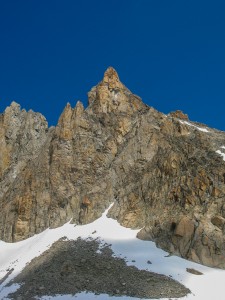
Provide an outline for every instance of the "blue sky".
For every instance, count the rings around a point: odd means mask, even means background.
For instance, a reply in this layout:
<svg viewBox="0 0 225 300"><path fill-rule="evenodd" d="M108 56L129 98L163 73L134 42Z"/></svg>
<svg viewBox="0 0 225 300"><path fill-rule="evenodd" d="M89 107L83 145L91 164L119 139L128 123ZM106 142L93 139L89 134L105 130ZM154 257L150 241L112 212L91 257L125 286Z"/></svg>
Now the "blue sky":
<svg viewBox="0 0 225 300"><path fill-rule="evenodd" d="M50 125L55 125L66 103L70 102L73 107L78 99L87 105L87 92L102 79L103 73L108 66L113 66L119 74L121 81L133 92L141 97L145 103L165 113L178 109L183 110L192 120L201 122L225 131L225 0L219 0L109 0L36 0L0 0L0 109L1 113L13 100L21 104L22 108L38 111L45 115Z"/></svg>

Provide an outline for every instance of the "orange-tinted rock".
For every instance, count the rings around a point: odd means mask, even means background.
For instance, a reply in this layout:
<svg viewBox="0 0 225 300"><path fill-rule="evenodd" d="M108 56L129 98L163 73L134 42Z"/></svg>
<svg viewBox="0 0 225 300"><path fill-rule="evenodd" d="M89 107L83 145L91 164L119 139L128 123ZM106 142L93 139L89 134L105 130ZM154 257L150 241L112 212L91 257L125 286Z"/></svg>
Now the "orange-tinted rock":
<svg viewBox="0 0 225 300"><path fill-rule="evenodd" d="M188 115L183 113L181 110L177 110L174 112L170 112L170 114L169 115L176 118L184 120L187 120L185 121L189 120Z"/></svg>
<svg viewBox="0 0 225 300"><path fill-rule="evenodd" d="M101 113L120 112L128 114L126 115L131 115L136 112L146 108L146 107L139 97L134 95L120 82L119 77L116 71L110 66L106 71L104 75L103 79L96 87L92 88L88 95L89 99L90 110L96 113Z"/></svg>

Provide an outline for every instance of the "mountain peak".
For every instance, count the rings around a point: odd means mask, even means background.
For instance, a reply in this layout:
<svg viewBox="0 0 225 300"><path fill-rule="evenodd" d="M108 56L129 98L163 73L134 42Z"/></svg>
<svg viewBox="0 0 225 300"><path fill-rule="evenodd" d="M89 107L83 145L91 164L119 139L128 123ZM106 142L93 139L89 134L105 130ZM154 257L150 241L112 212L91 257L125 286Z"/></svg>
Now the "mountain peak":
<svg viewBox="0 0 225 300"><path fill-rule="evenodd" d="M112 67L111 66L107 68L104 74L104 78L108 78L107 77L109 78L113 76L117 76L118 79L119 77L117 71Z"/></svg>
<svg viewBox="0 0 225 300"><path fill-rule="evenodd" d="M137 111L139 111L145 108L145 104L141 100L140 98L135 95L129 90L126 87L120 80L117 72L113 67L109 67L105 72L102 81L98 85L94 86L88 94L88 99L91 110L95 113L107 113L111 112L118 113L125 113L131 115Z"/></svg>
<svg viewBox="0 0 225 300"><path fill-rule="evenodd" d="M114 68L112 67L108 67L104 74L103 81L102 79L102 84L107 84L110 90L111 89L122 88L123 86L124 85L120 82L118 74Z"/></svg>

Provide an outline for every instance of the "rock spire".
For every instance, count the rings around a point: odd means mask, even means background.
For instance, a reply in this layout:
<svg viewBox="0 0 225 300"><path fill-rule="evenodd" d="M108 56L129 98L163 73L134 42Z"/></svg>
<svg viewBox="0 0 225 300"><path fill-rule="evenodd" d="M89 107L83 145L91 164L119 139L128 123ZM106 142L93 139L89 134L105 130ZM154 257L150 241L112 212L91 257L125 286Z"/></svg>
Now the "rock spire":
<svg viewBox="0 0 225 300"><path fill-rule="evenodd" d="M118 75L115 69L111 67L109 67L104 74L103 80L96 86L92 88L88 95L89 103L91 111L96 114L101 113L112 113L110 112L119 113L125 113L131 115L136 112L145 109L146 106L139 97L131 93L120 80Z"/></svg>

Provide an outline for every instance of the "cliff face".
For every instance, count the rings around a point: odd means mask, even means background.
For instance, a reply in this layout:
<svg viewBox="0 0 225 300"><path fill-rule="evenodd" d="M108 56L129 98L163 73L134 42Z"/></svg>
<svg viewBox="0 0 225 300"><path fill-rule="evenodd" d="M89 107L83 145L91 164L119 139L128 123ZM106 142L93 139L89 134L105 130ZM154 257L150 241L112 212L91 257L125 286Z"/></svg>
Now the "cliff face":
<svg viewBox="0 0 225 300"><path fill-rule="evenodd" d="M56 227L72 219L72 222L83 224L97 219L109 204L115 202L109 213L111 217L116 218L122 225L134 228L140 228L139 238L154 240L159 246L168 251L207 265L225 268L225 163L220 155L225 143L225 133L188 121L188 117L179 111L165 115L145 105L139 97L133 94L121 83L114 68L109 68L105 73L103 80L88 93L89 105L87 109L78 101L74 109L67 103L56 127L48 129L47 122L41 114L21 110L18 104L12 103L0 117L0 210L0 238L6 241L17 241L24 239L49 227Z"/></svg>

